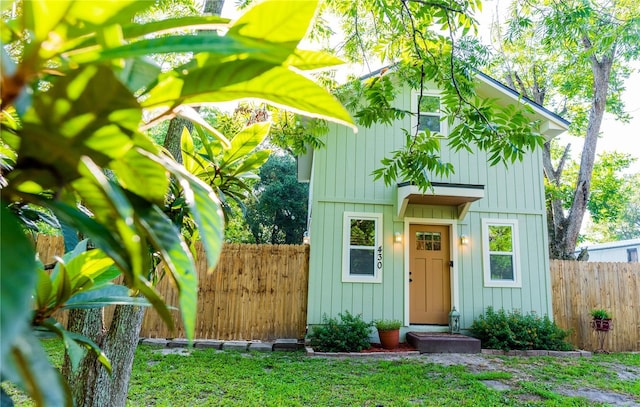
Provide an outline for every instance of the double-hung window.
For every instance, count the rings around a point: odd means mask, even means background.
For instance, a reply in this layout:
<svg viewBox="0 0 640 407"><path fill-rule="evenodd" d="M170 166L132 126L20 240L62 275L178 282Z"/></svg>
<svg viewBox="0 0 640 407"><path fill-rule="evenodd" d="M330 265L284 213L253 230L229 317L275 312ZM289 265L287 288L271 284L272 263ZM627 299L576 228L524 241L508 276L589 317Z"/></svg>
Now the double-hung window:
<svg viewBox="0 0 640 407"><path fill-rule="evenodd" d="M382 248L382 214L345 212L344 214L343 265L342 282L365 282L378 283L382 281L382 267L383 263Z"/></svg>
<svg viewBox="0 0 640 407"><path fill-rule="evenodd" d="M441 117L441 101L439 95L431 92L424 92L421 97L418 93L414 93L414 99L412 103L413 111L418 113L417 116L417 126L418 130L428 130L432 132L444 133L443 124Z"/></svg>
<svg viewBox="0 0 640 407"><path fill-rule="evenodd" d="M511 220L483 219L482 222L484 273L484 284L488 287L521 287L521 280L519 263L518 224L518 220Z"/></svg>

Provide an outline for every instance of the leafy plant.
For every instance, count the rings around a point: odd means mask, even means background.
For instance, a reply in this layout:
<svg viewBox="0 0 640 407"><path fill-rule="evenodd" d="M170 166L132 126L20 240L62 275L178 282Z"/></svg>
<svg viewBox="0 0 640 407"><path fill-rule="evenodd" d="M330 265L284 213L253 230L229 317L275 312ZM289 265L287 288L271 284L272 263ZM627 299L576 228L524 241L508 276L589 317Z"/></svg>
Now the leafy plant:
<svg viewBox="0 0 640 407"><path fill-rule="evenodd" d="M611 317L607 310L603 309L593 309L590 311L590 315L595 319L611 319Z"/></svg>
<svg viewBox="0 0 640 407"><path fill-rule="evenodd" d="M552 350L571 350L573 346L563 340L571 333L560 328L546 316L540 317L533 312L525 315L516 310L507 313L503 308L496 312L490 305L485 313L475 320L469 329L473 336L481 340L483 347L488 349L519 350L537 349Z"/></svg>
<svg viewBox="0 0 640 407"><path fill-rule="evenodd" d="M402 321L398 320L378 320L373 322L376 328L380 331L392 330L396 330L403 326L403 325Z"/></svg>
<svg viewBox="0 0 640 407"><path fill-rule="evenodd" d="M325 313L323 317L323 325L314 327L312 332L309 336L310 344L314 349L325 352L357 352L370 347L369 336L373 324L363 321L361 315L353 315L348 311L338 314L340 321L336 318L328 318Z"/></svg>
<svg viewBox="0 0 640 407"><path fill-rule="evenodd" d="M11 208L24 208L24 204L39 206L89 239L113 261L133 294L145 296L168 325L173 327L173 316L153 285L149 271L158 259L179 291L180 313L188 339L193 337L198 284L194 257L178 227L163 210L167 193L182 197L182 205L204 244L208 267L215 266L222 246L224 220L216 191L168 156L143 132L164 120L178 115L206 127L200 115L188 106L255 97L311 116L351 124L351 117L335 98L298 71L339 64L338 60L323 53L296 49L316 12L317 2L296 3L268 1L258 4L229 26L228 20L211 16L196 16L145 22L135 18L155 4L141 1L91 2L72 0L23 1L14 13L3 13L0 55L0 169L1 204L0 209L0 329L2 336L0 343L1 376L28 390L38 405L71 405L70 396L58 372L48 364L32 328L31 299L40 278L34 248L24 232L25 213L17 214ZM193 53L193 60L165 72L147 59L148 54L169 55L183 52ZM64 274L59 274L61 292L40 297L45 314L61 304L57 299L69 299ZM212 131L225 149L235 150L222 134ZM240 164L242 155L250 153L239 148L237 157L228 157L227 163ZM221 28L229 28L224 36L215 31ZM12 4L8 2L0 7L3 12ZM208 29L194 34L192 28ZM235 168L238 177L245 170Z"/></svg>

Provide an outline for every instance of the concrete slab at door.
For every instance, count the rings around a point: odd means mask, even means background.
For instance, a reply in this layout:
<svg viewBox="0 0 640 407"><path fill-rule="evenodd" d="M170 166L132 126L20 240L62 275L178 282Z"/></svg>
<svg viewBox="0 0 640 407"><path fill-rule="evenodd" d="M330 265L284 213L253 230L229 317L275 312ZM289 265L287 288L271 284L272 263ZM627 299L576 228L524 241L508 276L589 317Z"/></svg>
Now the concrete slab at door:
<svg viewBox="0 0 640 407"><path fill-rule="evenodd" d="M451 309L450 255L449 240L449 226L439 225L422 225L410 224L409 255L410 278L409 301L410 306L409 315L411 324L433 324L444 325L448 324L448 315Z"/></svg>

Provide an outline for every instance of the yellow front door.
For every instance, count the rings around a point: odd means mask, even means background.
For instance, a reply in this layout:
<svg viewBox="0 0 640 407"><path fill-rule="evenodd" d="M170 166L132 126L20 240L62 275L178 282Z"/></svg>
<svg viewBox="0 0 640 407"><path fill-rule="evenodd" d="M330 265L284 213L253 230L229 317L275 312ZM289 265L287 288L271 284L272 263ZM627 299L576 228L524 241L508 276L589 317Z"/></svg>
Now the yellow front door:
<svg viewBox="0 0 640 407"><path fill-rule="evenodd" d="M410 280L409 300L410 304L410 324L448 324L448 316L451 306L450 260L449 239L449 226L431 225L410 225L410 248L409 252Z"/></svg>

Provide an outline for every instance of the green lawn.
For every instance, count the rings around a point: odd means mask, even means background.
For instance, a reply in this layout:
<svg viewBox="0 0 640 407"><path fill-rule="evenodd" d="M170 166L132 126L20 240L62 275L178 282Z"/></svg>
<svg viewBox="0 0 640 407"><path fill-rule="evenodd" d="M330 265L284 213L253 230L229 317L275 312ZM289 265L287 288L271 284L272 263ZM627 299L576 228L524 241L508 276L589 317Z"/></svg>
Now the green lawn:
<svg viewBox="0 0 640 407"><path fill-rule="evenodd" d="M592 401L596 397L608 397L609 403L616 401L640 403L640 354L599 355L583 359L539 357L531 358L457 355L450 360L428 356L399 360L333 359L311 358L301 353L245 353L196 349L185 355L159 353L158 349L142 346L137 350L127 406L221 406L229 405L252 406L402 406L406 405L499 406L521 405L564 406L608 405ZM60 346L48 340L46 344L55 363L61 359ZM31 405L16 394L17 405ZM501 391L488 387L487 383L504 386ZM443 362L464 363L445 366Z"/></svg>

